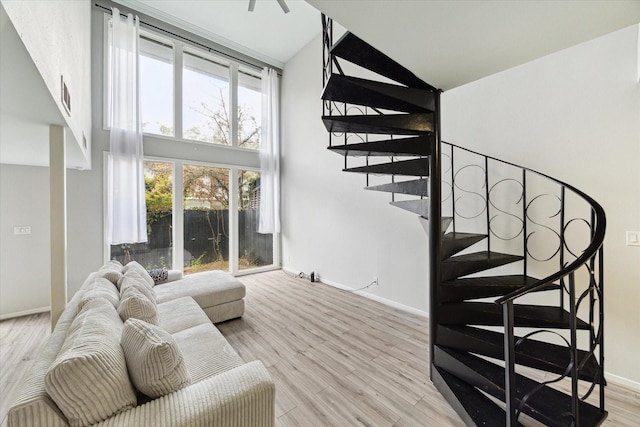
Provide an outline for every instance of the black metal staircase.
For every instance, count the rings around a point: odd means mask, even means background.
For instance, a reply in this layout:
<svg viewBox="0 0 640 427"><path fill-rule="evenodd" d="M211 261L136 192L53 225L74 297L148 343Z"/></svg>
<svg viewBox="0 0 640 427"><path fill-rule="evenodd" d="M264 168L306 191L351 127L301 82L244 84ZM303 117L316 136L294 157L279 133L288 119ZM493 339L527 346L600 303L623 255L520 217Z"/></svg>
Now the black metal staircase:
<svg viewBox="0 0 640 427"><path fill-rule="evenodd" d="M329 149L345 157L344 171L366 174L367 189L391 193L391 204L418 214L428 233L430 253L430 375L433 383L468 425L522 425L530 417L550 426L598 426L605 418L603 360L603 242L605 226L605 212L593 199L569 185L535 171L440 141L440 90L422 81L415 75L350 32L333 44L332 20L323 16L323 121L330 135ZM356 68L342 60L366 69L396 83L380 82L347 75L343 70ZM390 175L390 182L369 186L371 175Z"/></svg>

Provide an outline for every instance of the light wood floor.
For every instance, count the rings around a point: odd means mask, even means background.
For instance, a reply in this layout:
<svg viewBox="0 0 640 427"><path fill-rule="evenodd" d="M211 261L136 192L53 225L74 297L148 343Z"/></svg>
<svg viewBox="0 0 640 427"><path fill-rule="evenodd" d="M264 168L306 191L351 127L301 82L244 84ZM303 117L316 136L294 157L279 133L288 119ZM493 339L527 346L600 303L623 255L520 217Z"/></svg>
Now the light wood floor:
<svg viewBox="0 0 640 427"><path fill-rule="evenodd" d="M280 271L240 277L247 287L245 317L217 325L245 361L260 359L266 365L276 384L276 426L439 426L463 426L462 422L428 380L428 331L426 319L326 285L292 277ZM40 349L49 329L49 315L35 315L0 322L1 377L0 416L4 427L6 411L34 356ZM603 425L609 427L640 426L640 396L631 390L611 384L607 389L607 409L610 415ZM538 424L524 418L526 425Z"/></svg>

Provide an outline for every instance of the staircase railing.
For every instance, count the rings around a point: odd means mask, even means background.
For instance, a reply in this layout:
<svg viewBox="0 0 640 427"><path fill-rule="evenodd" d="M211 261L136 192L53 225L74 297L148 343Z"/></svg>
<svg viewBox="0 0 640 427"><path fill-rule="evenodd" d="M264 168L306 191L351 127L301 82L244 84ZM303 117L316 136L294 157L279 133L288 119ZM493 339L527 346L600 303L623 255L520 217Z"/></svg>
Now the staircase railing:
<svg viewBox="0 0 640 427"><path fill-rule="evenodd" d="M515 426L520 413L530 397L542 386L569 378L571 383L573 425L580 425L580 401L589 398L595 388L599 387L597 399L600 411L604 412L603 295L603 243L606 225L604 209L588 195L568 184L537 171L451 144L443 142L444 169L443 174L443 211L450 211L454 231L460 228L462 223L470 223L471 227L483 226L488 235L487 246L493 250L497 246L508 253L520 252L524 258L521 268L523 274L542 278L496 300L503 307L505 372L505 384L507 425ZM566 345L571 359L564 373L532 390L518 392L515 359L516 348L526 340L539 334L553 334ZM565 336L553 331L540 329L532 331L516 342L514 336L514 303L552 284L559 284L558 306L568 310L570 327ZM581 371L588 357L595 357L598 361L599 371L585 391L578 390ZM588 319L588 338L579 340L578 332L579 314ZM587 348L586 353L579 353L580 343ZM583 243L578 249L573 245L576 241ZM470 205L474 210L465 212L461 206L468 209Z"/></svg>

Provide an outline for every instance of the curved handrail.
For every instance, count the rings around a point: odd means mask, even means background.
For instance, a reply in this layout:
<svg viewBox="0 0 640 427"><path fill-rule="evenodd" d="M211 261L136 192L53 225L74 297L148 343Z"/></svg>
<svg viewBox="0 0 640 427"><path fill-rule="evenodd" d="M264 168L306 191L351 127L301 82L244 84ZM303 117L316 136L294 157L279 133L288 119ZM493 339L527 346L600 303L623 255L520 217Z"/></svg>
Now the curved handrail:
<svg viewBox="0 0 640 427"><path fill-rule="evenodd" d="M495 303L499 305L503 305L531 292L538 290L546 285L566 276L580 268L583 264L593 257L603 244L606 227L606 216L603 207L589 196L571 185L545 174L529 168L499 159L443 141L442 143L467 152L530 172L550 180L568 189L586 201L591 207L595 214L596 227L593 233L591 242L581 255L572 262L557 272L524 287L510 293L496 300Z"/></svg>

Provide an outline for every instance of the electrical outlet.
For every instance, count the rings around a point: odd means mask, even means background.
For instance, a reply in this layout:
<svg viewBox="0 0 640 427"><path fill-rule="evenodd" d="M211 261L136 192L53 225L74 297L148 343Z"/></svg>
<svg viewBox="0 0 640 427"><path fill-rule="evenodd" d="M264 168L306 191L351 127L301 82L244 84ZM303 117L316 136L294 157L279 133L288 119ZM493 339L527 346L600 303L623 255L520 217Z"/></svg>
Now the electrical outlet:
<svg viewBox="0 0 640 427"><path fill-rule="evenodd" d="M379 285L378 276L374 276L373 278L373 282L375 287L379 287Z"/></svg>
<svg viewBox="0 0 640 427"><path fill-rule="evenodd" d="M640 246L640 231L626 231L626 245L629 246Z"/></svg>
<svg viewBox="0 0 640 427"><path fill-rule="evenodd" d="M15 227L14 228L14 235L26 235L31 234L31 227L29 226L17 226Z"/></svg>

